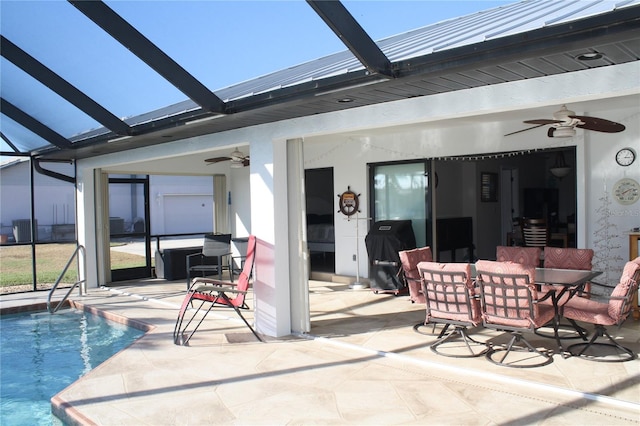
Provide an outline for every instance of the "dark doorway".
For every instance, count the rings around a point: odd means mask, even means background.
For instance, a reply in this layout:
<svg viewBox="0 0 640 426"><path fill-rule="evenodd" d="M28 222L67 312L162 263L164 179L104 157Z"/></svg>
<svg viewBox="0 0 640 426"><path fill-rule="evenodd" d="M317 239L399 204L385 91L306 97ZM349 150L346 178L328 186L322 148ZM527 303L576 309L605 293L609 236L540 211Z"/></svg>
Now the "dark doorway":
<svg viewBox="0 0 640 426"><path fill-rule="evenodd" d="M335 230L334 226L335 206L334 202L336 197L334 190L333 168L305 169L305 182L307 225L307 237L310 254L310 266L312 272L326 272L333 273L335 269Z"/></svg>
<svg viewBox="0 0 640 426"><path fill-rule="evenodd" d="M569 247L576 247L575 233L576 211L576 147L559 148L495 153L472 154L464 156L435 159L435 168L439 178L439 185L436 191L436 220L466 217L471 218L474 250L473 256L468 256L462 251L454 258L455 253L438 256L439 261L447 262L453 259L466 261L473 258L494 259L497 245L523 245L518 223L525 217L546 219L554 245L559 241ZM481 177L492 174L502 176L492 197L483 198L484 183ZM566 174L558 174L556 169L559 164L564 166ZM506 188L506 183L512 187Z"/></svg>

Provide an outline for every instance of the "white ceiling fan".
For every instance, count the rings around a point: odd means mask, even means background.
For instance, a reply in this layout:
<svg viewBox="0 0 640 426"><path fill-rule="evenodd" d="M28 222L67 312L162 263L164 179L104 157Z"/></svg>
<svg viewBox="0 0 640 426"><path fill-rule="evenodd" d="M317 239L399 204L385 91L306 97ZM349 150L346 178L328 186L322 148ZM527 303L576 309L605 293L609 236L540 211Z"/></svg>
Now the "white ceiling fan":
<svg viewBox="0 0 640 426"><path fill-rule="evenodd" d="M224 161L231 161L230 167L235 168L239 168L249 166L250 162L249 156L240 151L237 148L226 157L217 157L209 158L204 160L206 163L213 164Z"/></svg>
<svg viewBox="0 0 640 426"><path fill-rule="evenodd" d="M549 137L571 137L576 134L575 127L589 130L610 133L615 133L625 131L625 125L598 117L582 116L575 115L574 111L568 110L564 104L560 110L555 112L552 119L541 119L525 120L524 123L531 124L535 124L536 126L510 133L504 136L507 136L541 127L541 126L550 125L546 135Z"/></svg>

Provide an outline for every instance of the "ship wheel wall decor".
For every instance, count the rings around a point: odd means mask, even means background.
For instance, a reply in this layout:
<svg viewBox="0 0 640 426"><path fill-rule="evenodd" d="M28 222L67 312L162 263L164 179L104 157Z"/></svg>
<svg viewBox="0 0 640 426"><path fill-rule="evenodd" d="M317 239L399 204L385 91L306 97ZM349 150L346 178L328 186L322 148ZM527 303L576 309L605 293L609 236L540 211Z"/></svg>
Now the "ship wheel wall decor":
<svg viewBox="0 0 640 426"><path fill-rule="evenodd" d="M339 200L339 212L340 212L349 217L360 211L359 208L359 198L360 194L357 194L350 190L350 185L347 190L341 194L338 194Z"/></svg>

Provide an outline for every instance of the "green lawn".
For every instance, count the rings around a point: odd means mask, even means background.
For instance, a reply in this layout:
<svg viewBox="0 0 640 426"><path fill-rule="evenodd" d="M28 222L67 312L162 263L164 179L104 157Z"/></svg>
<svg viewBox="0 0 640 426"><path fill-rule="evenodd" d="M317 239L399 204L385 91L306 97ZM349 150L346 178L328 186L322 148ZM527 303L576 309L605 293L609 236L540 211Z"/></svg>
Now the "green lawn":
<svg viewBox="0 0 640 426"><path fill-rule="evenodd" d="M1 246L0 251L0 286L6 293L7 287L27 286L26 290L33 289L32 266L32 257L31 246ZM37 283L50 288L57 279L76 248L75 243L69 244L41 244L36 246ZM139 266L144 263L144 258L136 255L112 251L111 256L112 268L117 269ZM71 284L77 281L77 256L61 282Z"/></svg>

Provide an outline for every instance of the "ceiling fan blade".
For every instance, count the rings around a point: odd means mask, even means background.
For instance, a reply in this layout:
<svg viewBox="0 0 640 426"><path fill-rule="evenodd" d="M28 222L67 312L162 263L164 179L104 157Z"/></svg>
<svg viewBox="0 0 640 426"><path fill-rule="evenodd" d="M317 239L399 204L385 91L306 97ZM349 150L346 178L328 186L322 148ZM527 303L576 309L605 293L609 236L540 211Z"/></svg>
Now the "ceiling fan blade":
<svg viewBox="0 0 640 426"><path fill-rule="evenodd" d="M624 131L626 127L619 123L604 119L595 117L585 116L570 116L571 118L575 118L583 122L585 124L578 124L577 127L588 130L610 133L615 133Z"/></svg>
<svg viewBox="0 0 640 426"><path fill-rule="evenodd" d="M243 160L243 166L246 167L250 165L250 160L248 156Z"/></svg>
<svg viewBox="0 0 640 426"><path fill-rule="evenodd" d="M541 119L532 119L534 120L529 120L523 121L524 123L531 124L544 125L548 125L558 123L563 123L563 121L561 120Z"/></svg>
<svg viewBox="0 0 640 426"><path fill-rule="evenodd" d="M532 127L531 127L513 132L503 135L506 136L507 136L523 132L534 129L538 128L545 125L546 124L539 124L539 125Z"/></svg>
<svg viewBox="0 0 640 426"><path fill-rule="evenodd" d="M550 127L547 132L547 136L551 138L555 137L553 136L556 129L555 127Z"/></svg>
<svg viewBox="0 0 640 426"><path fill-rule="evenodd" d="M215 157L213 158L205 159L204 161L208 163L215 163L223 161L231 160L231 158L229 157Z"/></svg>

